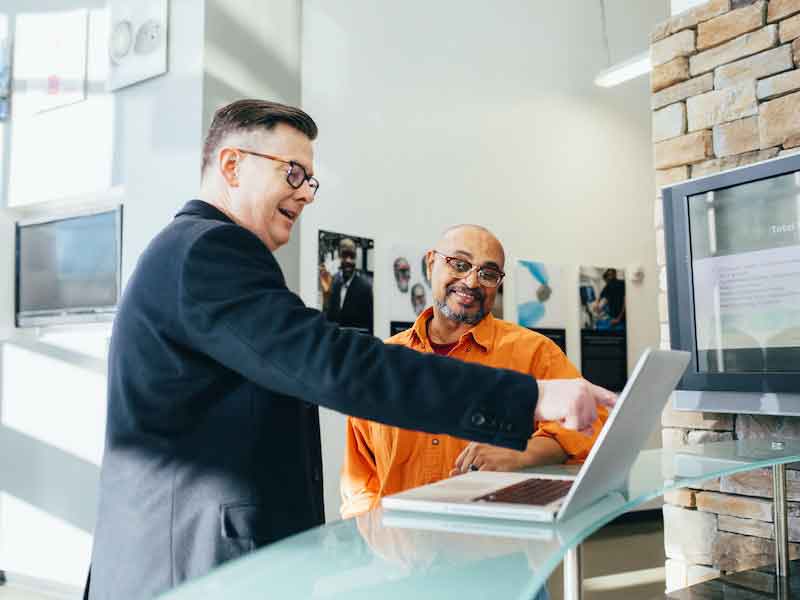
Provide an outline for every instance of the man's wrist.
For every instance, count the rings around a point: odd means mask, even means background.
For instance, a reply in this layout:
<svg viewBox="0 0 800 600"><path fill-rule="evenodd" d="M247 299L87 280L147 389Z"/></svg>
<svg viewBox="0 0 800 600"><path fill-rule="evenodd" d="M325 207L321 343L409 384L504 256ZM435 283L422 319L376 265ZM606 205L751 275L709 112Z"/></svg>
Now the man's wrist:
<svg viewBox="0 0 800 600"><path fill-rule="evenodd" d="M546 436L539 436L531 438L527 446L520 459L524 464L519 468L528 468L553 464L560 464L566 461L569 457L557 440Z"/></svg>
<svg viewBox="0 0 800 600"><path fill-rule="evenodd" d="M518 459L517 464L514 470L519 470L533 467L537 466L535 453L531 452L527 449L521 453Z"/></svg>
<svg viewBox="0 0 800 600"><path fill-rule="evenodd" d="M541 409L542 403L544 396L545 391L544 386L542 381L537 380L537 397L536 404L534 408L534 432L536 429L536 423L541 420Z"/></svg>

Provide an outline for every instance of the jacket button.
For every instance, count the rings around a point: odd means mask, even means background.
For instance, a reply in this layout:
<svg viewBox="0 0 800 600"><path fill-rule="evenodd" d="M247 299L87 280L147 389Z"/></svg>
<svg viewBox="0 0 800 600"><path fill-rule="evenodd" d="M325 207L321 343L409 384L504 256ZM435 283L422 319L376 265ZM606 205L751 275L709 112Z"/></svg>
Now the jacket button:
<svg viewBox="0 0 800 600"><path fill-rule="evenodd" d="M431 443L433 444L431 445L437 446L439 444L439 440L437 438L433 438Z"/></svg>
<svg viewBox="0 0 800 600"><path fill-rule="evenodd" d="M485 424L486 420L485 416L480 413L476 413L472 415L471 421L473 425L477 426L481 426Z"/></svg>
<svg viewBox="0 0 800 600"><path fill-rule="evenodd" d="M510 432L513 431L513 424L511 423L505 423L504 428L506 432Z"/></svg>

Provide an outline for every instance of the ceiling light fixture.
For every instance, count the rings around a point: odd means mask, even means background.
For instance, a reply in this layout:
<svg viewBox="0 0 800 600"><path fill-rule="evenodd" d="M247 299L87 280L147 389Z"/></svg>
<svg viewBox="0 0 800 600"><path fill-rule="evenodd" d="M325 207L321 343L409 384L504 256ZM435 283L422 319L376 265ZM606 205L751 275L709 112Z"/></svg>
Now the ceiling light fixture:
<svg viewBox="0 0 800 600"><path fill-rule="evenodd" d="M650 72L652 69L649 51L644 52L620 63L612 65L607 22L605 0L599 0L602 38L607 60L608 67L595 77L594 82L599 87L612 87Z"/></svg>
<svg viewBox="0 0 800 600"><path fill-rule="evenodd" d="M596 77L594 81L595 84L602 87L611 87L645 74L651 71L652 67L649 52L644 52L627 60L612 66L600 72Z"/></svg>

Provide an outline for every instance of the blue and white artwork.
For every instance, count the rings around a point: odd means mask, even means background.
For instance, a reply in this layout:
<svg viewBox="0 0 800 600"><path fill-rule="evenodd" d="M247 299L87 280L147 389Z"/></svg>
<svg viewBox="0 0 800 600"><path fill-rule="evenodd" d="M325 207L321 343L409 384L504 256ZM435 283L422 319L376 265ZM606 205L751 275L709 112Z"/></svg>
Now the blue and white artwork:
<svg viewBox="0 0 800 600"><path fill-rule="evenodd" d="M528 328L566 328L565 309L565 292L563 272L563 267L559 265L548 265L542 262L523 260L518 260L516 265L515 282L517 309L517 321L519 325Z"/></svg>

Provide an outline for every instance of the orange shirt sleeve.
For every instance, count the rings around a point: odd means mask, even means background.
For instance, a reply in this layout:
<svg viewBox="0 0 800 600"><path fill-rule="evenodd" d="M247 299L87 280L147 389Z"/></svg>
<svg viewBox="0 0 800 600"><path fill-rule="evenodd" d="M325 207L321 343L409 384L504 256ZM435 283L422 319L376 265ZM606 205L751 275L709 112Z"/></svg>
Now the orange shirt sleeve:
<svg viewBox="0 0 800 600"><path fill-rule="evenodd" d="M557 422L549 421L538 422L534 437L549 437L557 442L568 456L567 463L571 464L584 462L608 416L606 407L598 406L598 418L592 426L593 432L591 436L572 430L566 429ZM536 379L568 379L580 377L580 373L561 350L548 339L534 355L530 372Z"/></svg>
<svg viewBox="0 0 800 600"><path fill-rule="evenodd" d="M557 442L568 456L566 463L571 464L582 463L587 457L608 416L608 410L603 406L597 406L598 419L592 424L592 434L588 435L572 430L565 429L558 422L544 421L540 423L533 437L550 437Z"/></svg>
<svg viewBox="0 0 800 600"><path fill-rule="evenodd" d="M349 518L367 512L376 506L380 498L381 485L374 453L374 442L370 433L369 421L347 417L344 460L340 480L340 492L342 500L340 511L342 518ZM385 343L409 346L410 332L404 331L386 340Z"/></svg>
<svg viewBox="0 0 800 600"><path fill-rule="evenodd" d="M342 501L340 511L342 518L350 518L370 510L379 498L379 480L374 456L371 447L367 423L359 419L348 417L346 427L345 453L340 482L340 490Z"/></svg>

